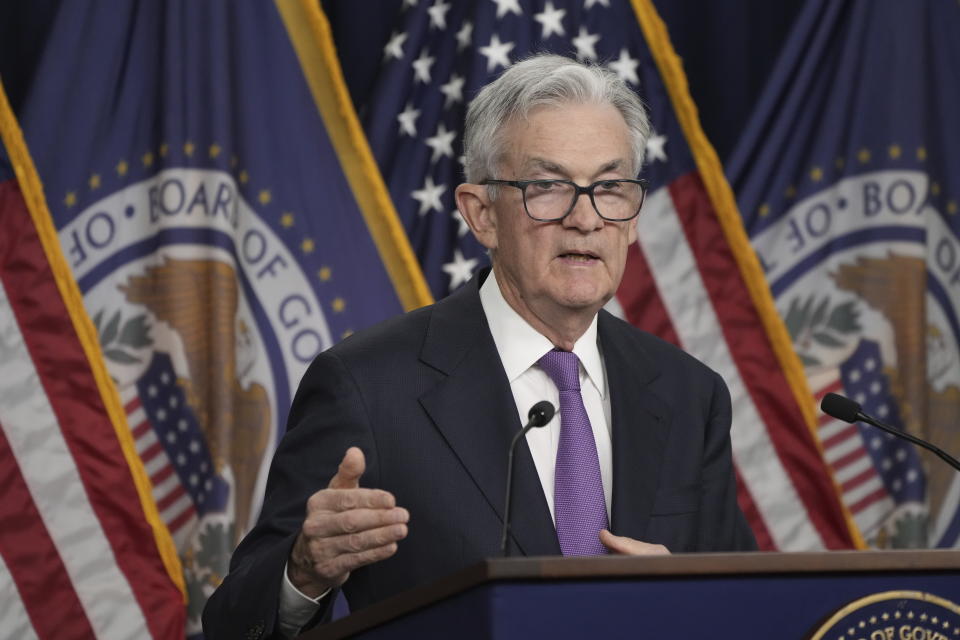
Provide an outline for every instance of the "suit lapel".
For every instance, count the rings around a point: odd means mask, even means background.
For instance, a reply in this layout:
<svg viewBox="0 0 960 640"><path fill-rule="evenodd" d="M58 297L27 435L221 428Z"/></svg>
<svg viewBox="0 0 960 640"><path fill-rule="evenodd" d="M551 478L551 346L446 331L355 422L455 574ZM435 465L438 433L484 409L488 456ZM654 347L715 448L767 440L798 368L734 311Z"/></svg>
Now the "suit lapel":
<svg viewBox="0 0 960 640"><path fill-rule="evenodd" d="M446 378L420 397L420 402L497 515L502 519L506 480L506 458L511 439L521 427L508 381L487 324L479 298L480 278L476 278L458 292L435 306L421 354L421 361L445 374ZM511 533L514 541L524 555L555 555L561 553L555 531L532 457L524 440L516 448Z"/></svg>
<svg viewBox="0 0 960 640"><path fill-rule="evenodd" d="M642 539L652 509L660 475L660 468L669 429L669 414L661 401L651 390L651 383L658 375L658 367L631 335L635 331L601 310L598 329L604 360L611 402L613 465L612 531L616 534Z"/></svg>

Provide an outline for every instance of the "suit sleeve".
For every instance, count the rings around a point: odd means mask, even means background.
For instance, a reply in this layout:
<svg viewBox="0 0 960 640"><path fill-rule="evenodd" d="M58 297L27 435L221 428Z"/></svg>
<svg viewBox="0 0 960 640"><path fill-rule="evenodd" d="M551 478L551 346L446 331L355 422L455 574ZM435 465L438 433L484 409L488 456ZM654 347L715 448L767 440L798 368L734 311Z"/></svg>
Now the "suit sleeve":
<svg viewBox="0 0 960 640"><path fill-rule="evenodd" d="M328 351L319 355L310 366L299 386L288 420L288 428L273 459L268 477L262 510L256 526L243 540L232 556L229 573L207 602L203 614L203 629L207 640L279 637L277 619L279 596L285 564L304 519L307 499L316 491L326 488L345 452L351 446L358 446L365 453L367 470L361 481L361 486L377 486L377 456L363 400L351 373L336 354ZM308 627L330 617L334 593Z"/></svg>
<svg viewBox="0 0 960 640"><path fill-rule="evenodd" d="M730 395L725 383L719 375L714 373L714 382L704 446L702 479L703 483L702 508L698 545L698 551L751 551L757 548L754 536L737 502L737 487L732 458L731 429L732 412Z"/></svg>

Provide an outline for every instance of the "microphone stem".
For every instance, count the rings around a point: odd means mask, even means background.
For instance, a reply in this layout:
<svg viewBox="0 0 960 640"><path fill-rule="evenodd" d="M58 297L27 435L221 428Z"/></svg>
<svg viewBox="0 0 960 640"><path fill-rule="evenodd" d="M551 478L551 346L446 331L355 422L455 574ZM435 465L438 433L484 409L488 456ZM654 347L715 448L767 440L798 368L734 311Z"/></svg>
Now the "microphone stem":
<svg viewBox="0 0 960 640"><path fill-rule="evenodd" d="M874 426L895 436L905 439L914 444L924 448L934 453L957 471L960 471L960 462L942 450L935 446L908 433L874 419L862 412L858 412L856 419Z"/></svg>
<svg viewBox="0 0 960 640"><path fill-rule="evenodd" d="M510 529L511 515L511 504L513 465L515 447L520 438L524 437L534 425L532 420L520 431L513 438L509 448L507 461L508 469L506 479L506 494L504 502L504 513L502 534L500 548L500 552L504 557L508 557L507 541Z"/></svg>

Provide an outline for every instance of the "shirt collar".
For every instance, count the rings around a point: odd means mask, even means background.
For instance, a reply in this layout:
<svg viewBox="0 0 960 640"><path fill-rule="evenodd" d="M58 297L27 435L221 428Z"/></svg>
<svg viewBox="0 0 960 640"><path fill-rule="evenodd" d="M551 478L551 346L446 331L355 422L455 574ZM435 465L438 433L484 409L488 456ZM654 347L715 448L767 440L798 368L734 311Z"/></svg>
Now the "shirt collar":
<svg viewBox="0 0 960 640"><path fill-rule="evenodd" d="M495 271L492 270L480 288L481 304L508 379L512 383L554 347L551 341L538 332L507 303L497 281ZM605 394L605 376L597 340L597 318L595 315L590 325L574 345L573 351L577 356L588 378L602 398Z"/></svg>

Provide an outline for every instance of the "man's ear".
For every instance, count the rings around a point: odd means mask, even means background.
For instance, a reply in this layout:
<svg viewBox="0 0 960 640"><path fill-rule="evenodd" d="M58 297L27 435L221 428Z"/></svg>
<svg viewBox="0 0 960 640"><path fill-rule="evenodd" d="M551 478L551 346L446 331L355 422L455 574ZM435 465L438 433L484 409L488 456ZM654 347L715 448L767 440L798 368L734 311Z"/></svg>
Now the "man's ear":
<svg viewBox="0 0 960 640"><path fill-rule="evenodd" d="M488 195L486 186L467 183L457 186L455 193L455 198L459 212L464 218L477 240L487 249L497 249L497 235L496 214L493 208L493 204Z"/></svg>

